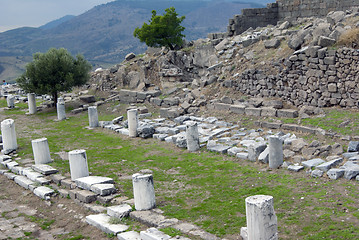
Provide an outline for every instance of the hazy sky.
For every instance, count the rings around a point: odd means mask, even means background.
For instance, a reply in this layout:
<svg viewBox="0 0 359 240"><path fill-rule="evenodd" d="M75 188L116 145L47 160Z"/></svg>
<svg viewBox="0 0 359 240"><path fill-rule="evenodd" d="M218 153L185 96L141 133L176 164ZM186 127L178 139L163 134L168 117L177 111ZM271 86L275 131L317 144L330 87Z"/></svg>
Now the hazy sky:
<svg viewBox="0 0 359 240"><path fill-rule="evenodd" d="M37 27L67 15L78 15L88 10L97 5L113 1L114 0L0 0L0 32L15 28L26 26Z"/></svg>

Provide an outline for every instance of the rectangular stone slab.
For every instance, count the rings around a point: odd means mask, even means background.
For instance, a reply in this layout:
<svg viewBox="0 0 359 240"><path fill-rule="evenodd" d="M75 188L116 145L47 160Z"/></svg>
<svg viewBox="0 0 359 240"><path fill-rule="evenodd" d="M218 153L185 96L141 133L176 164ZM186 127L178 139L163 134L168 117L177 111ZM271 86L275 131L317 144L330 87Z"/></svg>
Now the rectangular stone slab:
<svg viewBox="0 0 359 240"><path fill-rule="evenodd" d="M150 228L145 231L141 231L140 234L142 240L168 240L172 238L168 235L162 232L155 228Z"/></svg>
<svg viewBox="0 0 359 240"><path fill-rule="evenodd" d="M101 196L105 196L110 195L116 192L117 191L114 185L115 184L95 184L91 186L91 191Z"/></svg>
<svg viewBox="0 0 359 240"><path fill-rule="evenodd" d="M42 186L35 188L34 193L37 196L43 199L48 200L50 196L54 193L54 190L53 190L49 188L44 186Z"/></svg>
<svg viewBox="0 0 359 240"><path fill-rule="evenodd" d="M171 226L179 223L179 220L175 218L168 219L163 216L163 215L150 210L146 210L148 211L134 211L130 212L130 217L146 225L154 227L162 228Z"/></svg>
<svg viewBox="0 0 359 240"><path fill-rule="evenodd" d="M30 185L35 185L35 183L29 179L24 176L16 176L14 179L15 182L19 185L27 189L30 189Z"/></svg>
<svg viewBox="0 0 359 240"><path fill-rule="evenodd" d="M128 231L130 232L126 232L118 234L117 236L119 240L141 240L140 234L138 232L132 231Z"/></svg>
<svg viewBox="0 0 359 240"><path fill-rule="evenodd" d="M325 162L325 161L319 158L314 158L316 159L312 159L307 161L303 161L301 164L305 167L310 168L315 167Z"/></svg>
<svg viewBox="0 0 359 240"><path fill-rule="evenodd" d="M112 234L118 234L118 233L126 231L128 228L128 226L123 224L110 224L109 222L111 218L111 217L105 214L98 214L96 215L92 215L86 216L86 222L89 224L94 226L107 233Z"/></svg>
<svg viewBox="0 0 359 240"><path fill-rule="evenodd" d="M59 171L51 166L44 164L38 164L36 165L32 165L32 169L35 171L40 173L46 175L54 174L58 172Z"/></svg>
<svg viewBox="0 0 359 240"><path fill-rule="evenodd" d="M114 181L112 178L97 176L89 176L85 177L79 178L75 180L76 185L80 188L88 190L91 190L91 186L95 184L101 184L114 183Z"/></svg>
<svg viewBox="0 0 359 240"><path fill-rule="evenodd" d="M108 207L107 210L107 214L112 217L120 218L127 217L132 210L131 206L127 204L121 204L123 205L119 205Z"/></svg>

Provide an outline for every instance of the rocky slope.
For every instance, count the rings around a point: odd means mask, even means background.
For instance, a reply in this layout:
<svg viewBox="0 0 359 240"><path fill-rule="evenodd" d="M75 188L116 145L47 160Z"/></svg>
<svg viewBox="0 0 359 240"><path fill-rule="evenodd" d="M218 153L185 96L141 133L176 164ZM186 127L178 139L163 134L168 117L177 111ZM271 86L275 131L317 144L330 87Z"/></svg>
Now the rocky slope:
<svg viewBox="0 0 359 240"><path fill-rule="evenodd" d="M97 6L90 10L78 16L59 20L64 22L61 24L55 23L56 27L47 26L36 28L20 28L2 33L0 33L0 66L0 79L12 80L19 75L18 72L10 71L16 57L30 57L36 52L46 52L49 48L54 47L58 48L63 47L67 49L73 54L82 53L94 66L109 66L122 60L128 52L140 53L145 51L145 46L133 37L133 32L136 27L140 27L143 23L148 21L151 16L151 11L155 9L159 15L163 13L165 8L173 6L175 7L180 16L187 16L183 23L186 28L185 34L186 38L190 40L205 37L209 32L224 31L228 22L229 17L240 12L242 8L253 7L260 7L261 5L253 3L249 3L206 1L197 0L191 1L180 1L156 0L154 1L115 1L105 4ZM13 60L9 62L6 58L12 58ZM23 69L22 65L19 69Z"/></svg>
<svg viewBox="0 0 359 240"><path fill-rule="evenodd" d="M99 69L93 74L91 83L96 90L107 91L125 88L144 90L156 87L162 90L164 96L176 91L182 102L190 104L197 98L205 98L208 103L218 101L225 96L230 97L227 103L242 101L248 97L267 97L285 100L286 104L293 106L309 105L323 107L328 106L357 107L359 99L357 87L359 76L357 68L358 52L353 48L358 40L357 29L359 17L358 8L345 12L330 12L326 18L311 18L299 19L295 22L282 22L275 26L269 26L264 28L250 29L240 35L232 37L226 37L220 34L210 34L209 38L193 41L185 48L179 51L168 51L164 49L148 49L145 54L105 70ZM344 35L354 35L353 40ZM178 91L181 87L185 93Z"/></svg>

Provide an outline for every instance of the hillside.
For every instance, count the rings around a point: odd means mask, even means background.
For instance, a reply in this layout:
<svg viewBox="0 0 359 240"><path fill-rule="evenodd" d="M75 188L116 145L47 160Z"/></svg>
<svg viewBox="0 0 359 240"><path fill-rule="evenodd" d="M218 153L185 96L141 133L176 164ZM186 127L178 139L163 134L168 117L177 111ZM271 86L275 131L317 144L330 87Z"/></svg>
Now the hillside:
<svg viewBox="0 0 359 240"><path fill-rule="evenodd" d="M37 52L44 52L53 47L59 48L62 47L66 48L73 54L81 53L95 66L108 66L122 61L125 55L130 52L140 53L144 51L146 47L133 37L133 30L149 19L153 9L162 14L165 8L174 6L179 14L187 16L184 22L186 39L191 40L206 37L209 32L225 32L228 19L232 16L240 13L242 8L255 7L260 7L260 4L243 3L239 2L203 1L175 1L161 0L159 1L116 1L94 7L94 8L78 16L56 21L46 27L34 28L27 27L8 31L0 34L0 62L6 61L3 57L28 57ZM2 75L9 66L8 65L1 65L0 79L12 80L18 73Z"/></svg>

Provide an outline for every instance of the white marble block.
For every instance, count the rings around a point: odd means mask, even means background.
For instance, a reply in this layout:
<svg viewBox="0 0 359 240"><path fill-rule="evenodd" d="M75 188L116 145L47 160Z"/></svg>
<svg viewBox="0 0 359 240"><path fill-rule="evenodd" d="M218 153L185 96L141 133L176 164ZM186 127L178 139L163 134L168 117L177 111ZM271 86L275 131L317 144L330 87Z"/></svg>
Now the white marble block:
<svg viewBox="0 0 359 240"><path fill-rule="evenodd" d="M14 108L15 106L15 97L12 95L8 95L7 98L7 104L8 108Z"/></svg>
<svg viewBox="0 0 359 240"><path fill-rule="evenodd" d="M89 176L88 165L87 160L86 151L81 149L82 150L74 150L69 152L69 162L70 166L71 180L74 181L79 178Z"/></svg>
<svg viewBox="0 0 359 240"><path fill-rule="evenodd" d="M57 106L57 116L59 121L65 120L66 119L65 104L64 99L60 97L59 99L58 97Z"/></svg>
<svg viewBox="0 0 359 240"><path fill-rule="evenodd" d="M138 113L137 109L131 109L127 111L128 121L129 137L135 137L137 136L138 118Z"/></svg>
<svg viewBox="0 0 359 240"><path fill-rule="evenodd" d="M15 123L13 119L6 119L1 122L1 129L3 145L3 150L4 154L10 153L11 152L17 149L17 143L15 127Z"/></svg>
<svg viewBox="0 0 359 240"><path fill-rule="evenodd" d="M274 211L273 202L273 197L266 195L256 195L254 196L250 196L245 199L246 205L246 212L247 228L248 240L278 240L277 225L277 218Z"/></svg>
<svg viewBox="0 0 359 240"><path fill-rule="evenodd" d="M49 146L47 138L39 138L41 139L31 140L33 152L35 163L35 165L42 164L46 164L52 162L50 154Z"/></svg>
<svg viewBox="0 0 359 240"><path fill-rule="evenodd" d="M155 200L155 193L154 189L153 176L149 174L144 175L137 173L133 175L132 174L133 186L134 195L135 209L138 210L149 210L155 208L156 205Z"/></svg>
<svg viewBox="0 0 359 240"><path fill-rule="evenodd" d="M91 128L99 127L99 123L98 116L97 107L95 106L90 106L92 107L88 107L89 126Z"/></svg>
<svg viewBox="0 0 359 240"><path fill-rule="evenodd" d="M272 137L269 137L269 168L274 169L278 168L279 167L283 164L283 145L282 140L278 137L274 136L270 136Z"/></svg>
<svg viewBox="0 0 359 240"><path fill-rule="evenodd" d="M33 93L29 93L27 94L28 98L28 104L29 114L35 114L37 112L36 101L35 94Z"/></svg>
<svg viewBox="0 0 359 240"><path fill-rule="evenodd" d="M198 126L196 122L192 121L188 121L187 123L186 121L186 133L187 149L188 151L193 152L197 151L200 147L199 140Z"/></svg>

